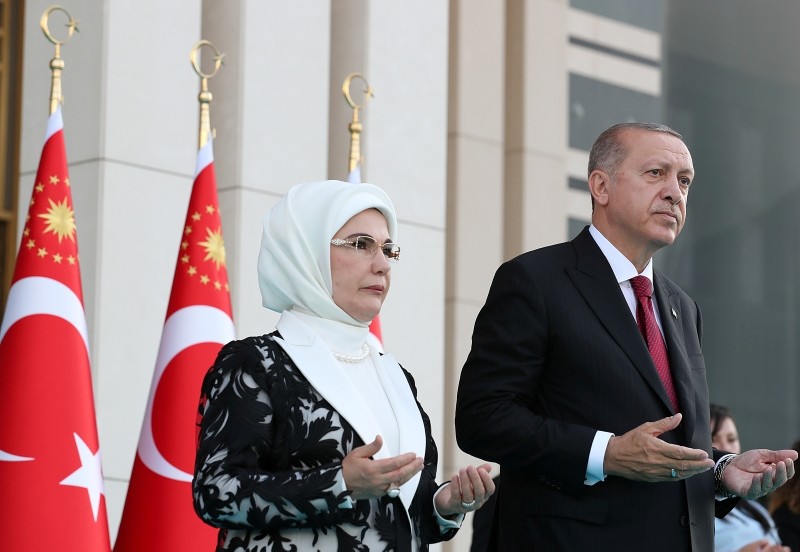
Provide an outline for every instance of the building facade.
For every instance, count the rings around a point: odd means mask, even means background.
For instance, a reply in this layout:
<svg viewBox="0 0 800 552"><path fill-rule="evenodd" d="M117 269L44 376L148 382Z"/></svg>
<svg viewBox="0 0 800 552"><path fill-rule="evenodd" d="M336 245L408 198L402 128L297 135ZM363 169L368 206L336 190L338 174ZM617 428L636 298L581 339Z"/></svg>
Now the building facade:
<svg viewBox="0 0 800 552"><path fill-rule="evenodd" d="M381 316L385 345L414 375L440 449L441 472L445 477L472 459L457 449L452 420L460 368L469 350L472 326L498 264L520 252L572 238L590 219L590 198L585 185L588 151L596 134L617 121L634 120L662 121L685 135L699 175L690 195L688 223L676 246L659 254L655 262L698 300L705 316L704 344L712 399L734 408L745 446L783 448L800 435L798 356L800 306L799 182L792 165L800 144L800 74L797 65L799 6L789 0L756 6L745 0L703 3L686 0L409 0L404 2L235 0L177 1L72 0L63 6L79 21L80 32L62 48L65 132L79 242L100 441L112 540L118 527L149 391L192 179L197 145L199 79L189 64L189 51L200 38L210 40L225 55L225 64L210 82L216 170L236 331L239 337L270 332L278 316L262 308L255 271L262 215L296 182L346 177L351 111L340 90L347 73L362 72L376 92L362 112L363 179L384 188L396 204L403 258L393 269L393 288ZM7 288L44 136L53 52L37 25L49 2L0 0L0 85L1 241L3 294ZM470 523L441 550L469 550Z"/></svg>

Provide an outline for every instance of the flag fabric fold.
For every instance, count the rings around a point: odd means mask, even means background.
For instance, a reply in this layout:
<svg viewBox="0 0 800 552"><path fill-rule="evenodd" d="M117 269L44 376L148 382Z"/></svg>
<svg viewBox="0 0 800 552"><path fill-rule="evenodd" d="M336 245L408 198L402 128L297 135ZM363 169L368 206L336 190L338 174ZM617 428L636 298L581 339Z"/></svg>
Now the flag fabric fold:
<svg viewBox="0 0 800 552"><path fill-rule="evenodd" d="M34 183L11 286L0 330L0 388L4 391L0 405L0 548L5 550L80 552L109 552L110 546L107 515L91 379L89 342L83 301L75 221L64 139L62 114L60 107L48 118L47 133Z"/></svg>
<svg viewBox="0 0 800 552"><path fill-rule="evenodd" d="M114 552L172 552L176 550L213 550L218 530L204 524L193 510L191 486L196 447L196 414L202 379L213 362L222 345L235 338L221 222L214 169L212 140L199 150L195 177L180 244L171 293L152 383L118 536L114 548Z"/></svg>

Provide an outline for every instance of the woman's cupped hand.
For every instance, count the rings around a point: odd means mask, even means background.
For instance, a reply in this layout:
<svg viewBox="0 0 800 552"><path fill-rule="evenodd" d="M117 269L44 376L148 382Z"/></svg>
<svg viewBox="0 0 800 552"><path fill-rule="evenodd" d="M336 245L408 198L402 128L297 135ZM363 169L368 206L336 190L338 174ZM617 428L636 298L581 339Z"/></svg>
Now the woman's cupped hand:
<svg viewBox="0 0 800 552"><path fill-rule="evenodd" d="M389 490L398 488L422 469L424 460L411 452L388 458L373 460L372 458L383 446L382 436L377 436L373 442L353 449L344 459L342 463L343 475L347 489L351 491L351 496L354 500L376 498L386 495Z"/></svg>
<svg viewBox="0 0 800 552"><path fill-rule="evenodd" d="M495 485L490 474L491 464L485 464L476 468L471 465L460 469L458 473L453 475L449 485L444 486L436 496L435 503L436 508L441 516L451 516L457 514L464 514L479 509L495 491Z"/></svg>

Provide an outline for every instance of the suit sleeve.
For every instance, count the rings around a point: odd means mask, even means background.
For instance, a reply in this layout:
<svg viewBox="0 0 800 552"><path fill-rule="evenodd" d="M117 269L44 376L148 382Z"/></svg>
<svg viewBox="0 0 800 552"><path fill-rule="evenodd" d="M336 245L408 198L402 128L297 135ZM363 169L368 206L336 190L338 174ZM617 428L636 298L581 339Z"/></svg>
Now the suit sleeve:
<svg viewBox="0 0 800 552"><path fill-rule="evenodd" d="M476 320L471 351L463 368L458 390L455 425L458 444L465 451L478 457L500 463L503 467L527 472L544 483L556 486L574 494L582 492L589 452L596 429L538 415L536 406L546 397L537 397L547 365L549 327L546 301L534 277L523 262L516 259L503 264L497 271L486 301Z"/></svg>

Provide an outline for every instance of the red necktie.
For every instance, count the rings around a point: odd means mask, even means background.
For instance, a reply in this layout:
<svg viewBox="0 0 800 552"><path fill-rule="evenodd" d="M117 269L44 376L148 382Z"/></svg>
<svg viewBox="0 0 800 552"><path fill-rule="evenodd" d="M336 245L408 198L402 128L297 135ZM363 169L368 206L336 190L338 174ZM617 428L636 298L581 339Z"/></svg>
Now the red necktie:
<svg viewBox="0 0 800 552"><path fill-rule="evenodd" d="M667 352L663 337L656 321L652 301L652 294L653 290L651 281L646 276L637 276L630 279L631 284L637 299L636 321L641 333L644 338L661 380L673 407L675 413L680 411L676 392L673 384Z"/></svg>

